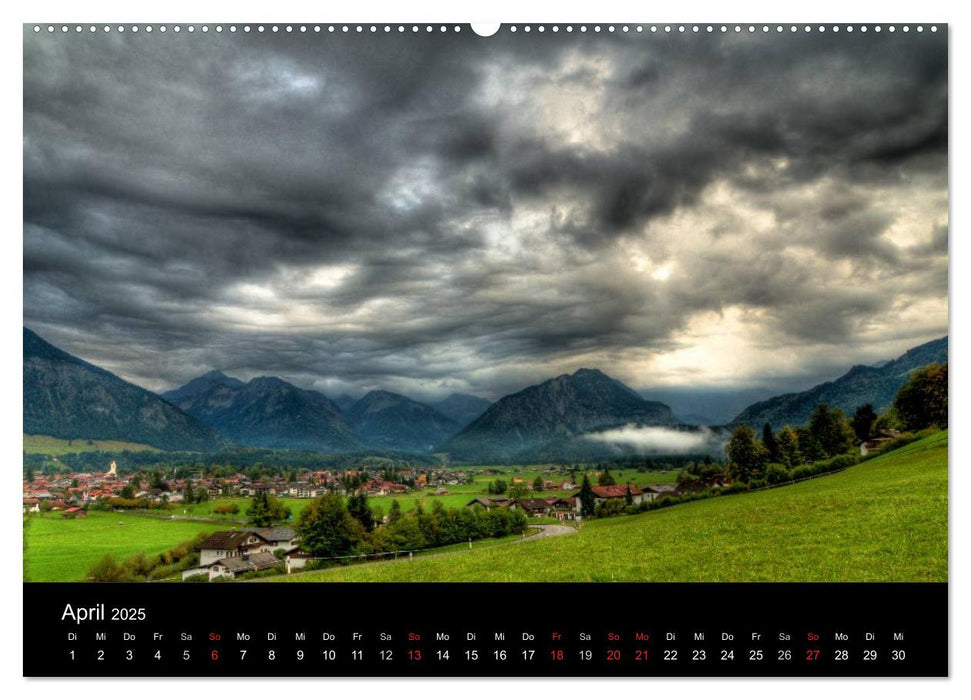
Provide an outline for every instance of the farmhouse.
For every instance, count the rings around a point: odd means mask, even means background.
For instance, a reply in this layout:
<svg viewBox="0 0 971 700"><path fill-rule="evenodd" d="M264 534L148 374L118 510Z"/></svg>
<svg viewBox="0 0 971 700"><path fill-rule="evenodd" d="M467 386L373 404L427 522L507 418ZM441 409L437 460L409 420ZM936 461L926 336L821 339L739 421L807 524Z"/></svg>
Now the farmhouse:
<svg viewBox="0 0 971 700"><path fill-rule="evenodd" d="M256 532L244 530L233 530L229 531L215 532L199 545L200 559L200 567L207 567L222 559L229 557L239 557L246 553L270 547L270 542Z"/></svg>
<svg viewBox="0 0 971 700"><path fill-rule="evenodd" d="M860 445L860 450L861 456L866 456L872 452L881 448L886 443L900 435L899 431L892 429L888 429L879 431Z"/></svg>
<svg viewBox="0 0 971 700"><path fill-rule="evenodd" d="M576 520L579 509L578 504L578 499L573 497L567 498L558 498L550 499L550 504L549 511L551 515L559 520Z"/></svg>
<svg viewBox="0 0 971 700"><path fill-rule="evenodd" d="M496 498L476 497L476 498L467 503L465 507L473 507L477 505L481 506L489 510L493 508L500 508L509 507L513 504L513 499L503 498Z"/></svg>
<svg viewBox="0 0 971 700"><path fill-rule="evenodd" d="M638 504L646 500L652 500L656 493L653 488L649 487L640 488L629 484L617 484L613 485L599 485L591 487L593 492L596 503L619 499L626 499L629 490L633 504ZM579 491L573 496L578 497Z"/></svg>
<svg viewBox="0 0 971 700"><path fill-rule="evenodd" d="M515 499L511 507L522 509L525 515L532 517L540 517L546 515L550 508L550 499L524 499Z"/></svg>

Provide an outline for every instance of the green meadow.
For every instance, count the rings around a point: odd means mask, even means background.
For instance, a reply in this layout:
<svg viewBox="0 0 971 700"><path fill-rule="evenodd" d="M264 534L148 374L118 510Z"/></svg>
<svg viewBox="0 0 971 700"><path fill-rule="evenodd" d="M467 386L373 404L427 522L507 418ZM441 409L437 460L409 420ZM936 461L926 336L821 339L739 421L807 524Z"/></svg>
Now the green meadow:
<svg viewBox="0 0 971 700"><path fill-rule="evenodd" d="M69 519L56 512L31 515L26 538L27 549L24 558L25 581L81 581L86 571L106 554L111 554L117 559L123 559L141 552L150 555L159 554L179 543L194 538L198 533L217 531L219 526L212 523L182 520L171 520L145 515L92 511L86 518Z"/></svg>
<svg viewBox="0 0 971 700"><path fill-rule="evenodd" d="M23 434L23 451L27 453L54 456L85 452L117 452L128 451L132 452L145 451L157 452L158 449L148 445L111 440L87 440L83 439L67 440L44 435L33 435Z"/></svg>
<svg viewBox="0 0 971 700"><path fill-rule="evenodd" d="M718 497L636 515L589 521L574 535L436 557L342 567L277 579L289 581L657 581L669 582L720 581L947 581L948 529L947 432L942 432L841 472L793 485L747 494Z"/></svg>

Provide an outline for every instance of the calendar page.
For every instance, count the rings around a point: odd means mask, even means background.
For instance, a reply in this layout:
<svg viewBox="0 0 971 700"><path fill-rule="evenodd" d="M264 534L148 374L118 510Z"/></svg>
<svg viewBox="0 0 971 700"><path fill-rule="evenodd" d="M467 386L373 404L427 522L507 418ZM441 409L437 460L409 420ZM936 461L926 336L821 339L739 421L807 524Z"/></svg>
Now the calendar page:
<svg viewBox="0 0 971 700"><path fill-rule="evenodd" d="M888 677L948 675L948 26L944 24L265 24L226 23L23 25L23 568L25 677L306 676Z"/></svg>

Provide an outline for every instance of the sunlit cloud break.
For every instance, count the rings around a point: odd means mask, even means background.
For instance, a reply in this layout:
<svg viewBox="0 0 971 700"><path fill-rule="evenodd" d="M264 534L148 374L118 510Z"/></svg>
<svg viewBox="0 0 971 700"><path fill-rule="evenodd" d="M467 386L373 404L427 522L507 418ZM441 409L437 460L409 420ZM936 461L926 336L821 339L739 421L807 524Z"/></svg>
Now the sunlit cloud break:
<svg viewBox="0 0 971 700"><path fill-rule="evenodd" d="M587 435L586 439L612 445L616 447L648 454L681 454L720 451L725 441L724 436L706 427L693 430L679 430L662 427L651 427L629 424L621 427Z"/></svg>

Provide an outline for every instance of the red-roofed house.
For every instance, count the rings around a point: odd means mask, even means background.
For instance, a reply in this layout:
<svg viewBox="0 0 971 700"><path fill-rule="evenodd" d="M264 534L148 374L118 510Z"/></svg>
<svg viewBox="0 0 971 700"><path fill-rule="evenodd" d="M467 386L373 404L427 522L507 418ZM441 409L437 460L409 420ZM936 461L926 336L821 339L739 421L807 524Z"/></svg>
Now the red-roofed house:
<svg viewBox="0 0 971 700"><path fill-rule="evenodd" d="M656 494L651 487L640 488L632 485L624 484L617 484L613 485L597 485L591 487L594 494L596 503L617 499L626 499L629 488L633 504L638 504L646 500L652 500ZM573 496L578 497L579 491Z"/></svg>

